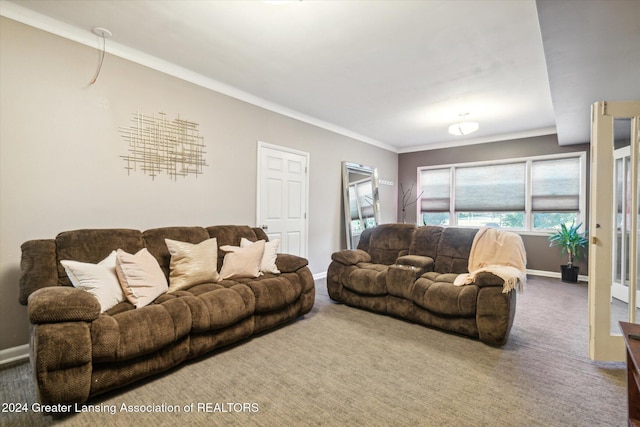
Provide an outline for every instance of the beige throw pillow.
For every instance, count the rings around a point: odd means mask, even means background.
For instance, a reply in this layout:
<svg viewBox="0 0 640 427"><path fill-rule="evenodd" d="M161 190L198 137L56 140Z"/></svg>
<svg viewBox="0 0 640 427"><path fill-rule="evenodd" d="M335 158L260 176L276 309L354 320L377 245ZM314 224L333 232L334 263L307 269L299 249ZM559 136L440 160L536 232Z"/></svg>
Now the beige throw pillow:
<svg viewBox="0 0 640 427"><path fill-rule="evenodd" d="M280 243L280 239L275 239L265 243L265 246L260 266L260 271L264 273L268 273L279 274L280 272L276 265L277 251ZM256 243L249 240L245 238L241 238L241 249L252 245Z"/></svg>
<svg viewBox="0 0 640 427"><path fill-rule="evenodd" d="M261 240L250 246L245 248L227 245L221 247L221 249L228 252L225 256L223 261L223 265L220 272L221 279L239 278L246 277L258 277L262 274L260 271L260 265L264 249L265 240Z"/></svg>
<svg viewBox="0 0 640 427"><path fill-rule="evenodd" d="M62 260L60 261L74 287L85 290L96 297L100 304L102 313L121 302L126 300L116 274L116 251L112 251L111 254L97 264L87 263L69 260Z"/></svg>
<svg viewBox="0 0 640 427"><path fill-rule="evenodd" d="M198 244L194 244L167 239L165 239L168 249L171 255L169 283L169 293L198 284L219 281L219 275L217 269L217 259L218 251L216 238L210 238Z"/></svg>
<svg viewBox="0 0 640 427"><path fill-rule="evenodd" d="M157 261L145 247L133 255L128 253L119 248L117 251L116 272L120 281L121 286L126 298L137 308L143 307L149 304L157 298L161 294L166 292L168 288L166 279Z"/></svg>

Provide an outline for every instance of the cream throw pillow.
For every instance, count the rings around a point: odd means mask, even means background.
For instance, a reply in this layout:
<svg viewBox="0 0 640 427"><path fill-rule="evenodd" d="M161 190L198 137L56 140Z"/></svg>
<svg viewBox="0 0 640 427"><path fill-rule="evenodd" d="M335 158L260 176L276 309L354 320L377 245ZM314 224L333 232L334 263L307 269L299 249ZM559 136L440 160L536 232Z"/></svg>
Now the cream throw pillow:
<svg viewBox="0 0 640 427"><path fill-rule="evenodd" d="M126 298L137 308L143 307L149 304L168 289L167 282L163 272L157 261L145 247L133 255L128 253L119 248L117 251L116 272L121 286Z"/></svg>
<svg viewBox="0 0 640 427"><path fill-rule="evenodd" d="M264 273L268 273L279 274L280 272L276 265L277 251L280 243L280 239L275 239L265 243L263 255L261 261L260 267L260 271ZM241 238L241 249L252 245L256 243L249 240L245 238Z"/></svg>
<svg viewBox="0 0 640 427"><path fill-rule="evenodd" d="M112 251L111 254L97 264L87 263L69 260L62 260L60 261L74 287L85 290L96 297L100 304L102 313L125 300L125 298L116 273L116 251Z"/></svg>
<svg viewBox="0 0 640 427"><path fill-rule="evenodd" d="M247 277L258 277L262 274L260 271L260 265L264 249L265 241L261 240L252 245L245 248L227 245L221 247L221 249L228 252L225 256L223 261L223 265L220 272L221 279L225 279Z"/></svg>
<svg viewBox="0 0 640 427"><path fill-rule="evenodd" d="M171 255L169 283L169 293L194 285L203 283L219 281L219 275L217 269L217 261L218 251L216 238L210 238L198 244L194 244L167 239L165 239L168 249Z"/></svg>

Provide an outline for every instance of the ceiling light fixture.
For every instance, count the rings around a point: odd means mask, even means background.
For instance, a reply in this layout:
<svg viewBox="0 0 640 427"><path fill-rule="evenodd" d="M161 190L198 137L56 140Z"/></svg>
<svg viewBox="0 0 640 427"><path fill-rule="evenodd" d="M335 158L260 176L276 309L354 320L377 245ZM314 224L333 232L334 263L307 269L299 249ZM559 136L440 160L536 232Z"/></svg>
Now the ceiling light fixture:
<svg viewBox="0 0 640 427"><path fill-rule="evenodd" d="M477 131L479 128L479 123L477 122L466 121L466 117L469 113L463 113L459 115L461 119L460 122L449 125L448 132L453 135L462 136L470 134Z"/></svg>

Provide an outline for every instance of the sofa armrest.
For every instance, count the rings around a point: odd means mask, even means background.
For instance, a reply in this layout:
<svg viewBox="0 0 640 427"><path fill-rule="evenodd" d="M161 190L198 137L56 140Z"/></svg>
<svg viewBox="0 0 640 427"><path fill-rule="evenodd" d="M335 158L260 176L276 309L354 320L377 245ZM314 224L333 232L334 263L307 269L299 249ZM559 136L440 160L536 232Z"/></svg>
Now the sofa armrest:
<svg viewBox="0 0 640 427"><path fill-rule="evenodd" d="M278 269L281 273L290 273L295 272L304 267L308 265L308 260L304 258L295 255L289 254L284 254L278 253L276 260L276 265Z"/></svg>
<svg viewBox="0 0 640 427"><path fill-rule="evenodd" d="M22 256L21 257L21 274L19 284L19 302L23 305L27 305L28 298L32 293L41 288L58 285L58 272L56 266L56 244L54 239L43 239L41 240L31 240L26 242L21 245Z"/></svg>
<svg viewBox="0 0 640 427"><path fill-rule="evenodd" d="M496 286L503 287L505 283L503 279L496 275L490 272L481 272L476 274L474 282L479 288Z"/></svg>
<svg viewBox="0 0 640 427"><path fill-rule="evenodd" d="M89 293L83 290L71 287L63 286L58 286L54 287L48 287L37 290L30 295L28 301L28 313L31 324L54 323L81 321L90 322L98 318L101 308L97 299Z"/></svg>
<svg viewBox="0 0 640 427"><path fill-rule="evenodd" d="M371 262L371 257L368 253L364 251L359 249L353 250L343 250L336 252L332 254L332 260L340 263L344 265L355 265L361 262Z"/></svg>

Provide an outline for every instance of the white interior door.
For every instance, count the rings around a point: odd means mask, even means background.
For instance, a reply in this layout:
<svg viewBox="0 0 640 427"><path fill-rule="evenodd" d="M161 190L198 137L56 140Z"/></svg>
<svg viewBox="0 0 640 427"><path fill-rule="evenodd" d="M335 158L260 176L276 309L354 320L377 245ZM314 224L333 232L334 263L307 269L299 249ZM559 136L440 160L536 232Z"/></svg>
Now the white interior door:
<svg viewBox="0 0 640 427"><path fill-rule="evenodd" d="M592 359L603 361L623 361L625 357L624 342L618 325L618 321L637 322L638 318L636 307L639 274L638 261L639 250L638 227L639 180L638 171L640 152L639 128L640 124L640 102L597 102L592 107L591 170L589 240L589 354ZM628 156L613 154L624 152L615 150L628 146ZM626 292L624 298L612 298L617 291Z"/></svg>
<svg viewBox="0 0 640 427"><path fill-rule="evenodd" d="M308 203L308 176L309 154L307 153L258 141L258 177L257 224L264 229L270 240L277 239L281 240L279 252L292 254L307 257Z"/></svg>

